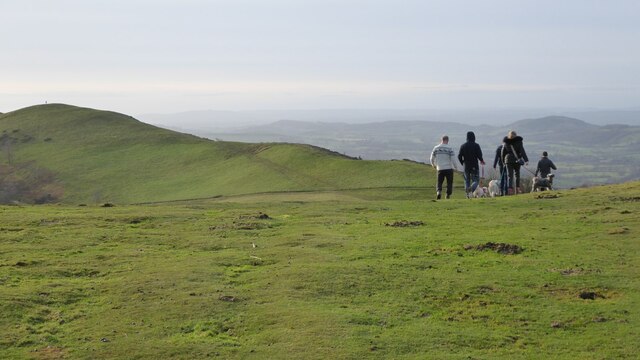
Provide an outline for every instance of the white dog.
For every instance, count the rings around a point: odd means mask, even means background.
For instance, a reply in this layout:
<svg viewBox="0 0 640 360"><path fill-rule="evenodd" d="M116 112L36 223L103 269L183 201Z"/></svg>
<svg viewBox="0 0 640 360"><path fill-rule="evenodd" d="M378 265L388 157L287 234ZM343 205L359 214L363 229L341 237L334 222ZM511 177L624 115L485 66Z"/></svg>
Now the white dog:
<svg viewBox="0 0 640 360"><path fill-rule="evenodd" d="M475 198L481 198L486 197L488 192L487 187L478 186L473 192L472 195Z"/></svg>
<svg viewBox="0 0 640 360"><path fill-rule="evenodd" d="M500 187L499 185L499 181L497 180L491 180L488 185L488 192L490 197L493 197L501 195Z"/></svg>

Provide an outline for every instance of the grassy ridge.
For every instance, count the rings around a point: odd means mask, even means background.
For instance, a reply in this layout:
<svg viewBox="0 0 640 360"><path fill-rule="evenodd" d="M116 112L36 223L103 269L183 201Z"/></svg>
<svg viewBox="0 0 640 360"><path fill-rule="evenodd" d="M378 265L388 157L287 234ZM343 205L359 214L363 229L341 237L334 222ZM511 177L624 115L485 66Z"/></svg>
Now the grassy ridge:
<svg viewBox="0 0 640 360"><path fill-rule="evenodd" d="M295 121L283 121L230 133L210 133L203 129L199 133L214 138L243 141L267 141L271 139L287 139L291 141L308 143L371 159L399 159L406 158L423 161L427 159L425 153L442 134L448 134L455 151L465 140L465 133L470 130L475 131L477 142L481 145L487 164L492 164L496 148L509 130L513 129L523 136L526 150L530 161L530 170L534 171L543 151L547 151L557 167L555 182L559 188L575 187L588 184L618 183L640 179L640 126L617 125L599 126L588 124L580 120L559 116L545 118L524 120L505 126L474 126L448 122L420 121L391 121L364 124L318 123Z"/></svg>
<svg viewBox="0 0 640 360"><path fill-rule="evenodd" d="M0 164L26 164L35 160L37 172L39 167L54 173L66 202L115 202L126 203L170 200L276 191L322 190L400 186L424 187L434 185L434 173L430 167L409 162L389 162L359 161L312 146L285 144L251 144L211 141L154 127L137 121L127 115L57 104L30 107L0 116L0 130L3 135L3 152Z"/></svg>
<svg viewBox="0 0 640 360"><path fill-rule="evenodd" d="M424 359L637 358L640 323L639 209L640 182L628 184L494 199L426 201L430 193L408 189L249 195L155 206L81 207L58 206L0 207L3 223L0 232L0 315L0 358L48 358L59 355L74 358L161 358L322 359L335 358ZM522 253L509 255L475 248L488 242L502 242L522 247ZM401 220L418 221L423 225L404 227L385 226Z"/></svg>

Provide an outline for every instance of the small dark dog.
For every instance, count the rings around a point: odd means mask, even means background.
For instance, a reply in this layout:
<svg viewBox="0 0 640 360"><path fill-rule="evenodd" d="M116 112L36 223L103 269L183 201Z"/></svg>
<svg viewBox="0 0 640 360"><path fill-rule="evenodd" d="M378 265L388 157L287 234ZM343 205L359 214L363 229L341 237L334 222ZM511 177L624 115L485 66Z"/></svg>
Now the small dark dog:
<svg viewBox="0 0 640 360"><path fill-rule="evenodd" d="M547 177L543 178L539 177L534 177L532 181L532 192L539 191L548 190L552 190L552 189L554 174L548 174Z"/></svg>

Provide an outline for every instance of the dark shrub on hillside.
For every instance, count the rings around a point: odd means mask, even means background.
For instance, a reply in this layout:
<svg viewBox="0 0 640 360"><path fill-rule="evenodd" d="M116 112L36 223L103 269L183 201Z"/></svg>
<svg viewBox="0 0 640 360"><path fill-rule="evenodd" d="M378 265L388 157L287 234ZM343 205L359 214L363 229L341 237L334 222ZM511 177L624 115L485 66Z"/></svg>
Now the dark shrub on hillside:
<svg viewBox="0 0 640 360"><path fill-rule="evenodd" d="M0 203L5 204L16 202L31 203L40 204L56 202L60 199L63 193L63 188L57 181L54 173L47 169L36 165L32 162L27 163L13 164L8 165L6 164L0 165Z"/></svg>
<svg viewBox="0 0 640 360"><path fill-rule="evenodd" d="M36 204L40 204L53 203L57 200L54 196L50 194L47 194L45 195L35 199L34 202Z"/></svg>

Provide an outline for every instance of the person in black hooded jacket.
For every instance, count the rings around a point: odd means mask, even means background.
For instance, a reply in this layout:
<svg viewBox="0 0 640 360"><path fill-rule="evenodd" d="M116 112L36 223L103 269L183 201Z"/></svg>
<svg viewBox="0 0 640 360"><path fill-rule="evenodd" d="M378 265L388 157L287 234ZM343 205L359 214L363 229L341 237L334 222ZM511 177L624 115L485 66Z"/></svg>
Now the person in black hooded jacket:
<svg viewBox="0 0 640 360"><path fill-rule="evenodd" d="M458 155L458 159L464 167L465 189L468 198L469 193L473 192L479 183L479 167L478 162L480 162L483 166L485 163L483 159L482 151L480 145L475 142L475 132L469 131L466 136L467 141L461 145Z"/></svg>
<svg viewBox="0 0 640 360"><path fill-rule="evenodd" d="M496 166L499 165L499 173L500 179L499 181L500 185L500 192L502 196L507 195L507 174L505 169L505 165L502 156L502 151L504 144L500 144L496 149L494 161L493 165L493 169L496 169Z"/></svg>
<svg viewBox="0 0 640 360"><path fill-rule="evenodd" d="M528 164L528 158L523 145L523 138L517 135L515 131L511 130L503 140L504 144L502 151L502 158L507 168L509 189L511 189L512 194L516 194L518 189L520 188L520 169L522 165Z"/></svg>

